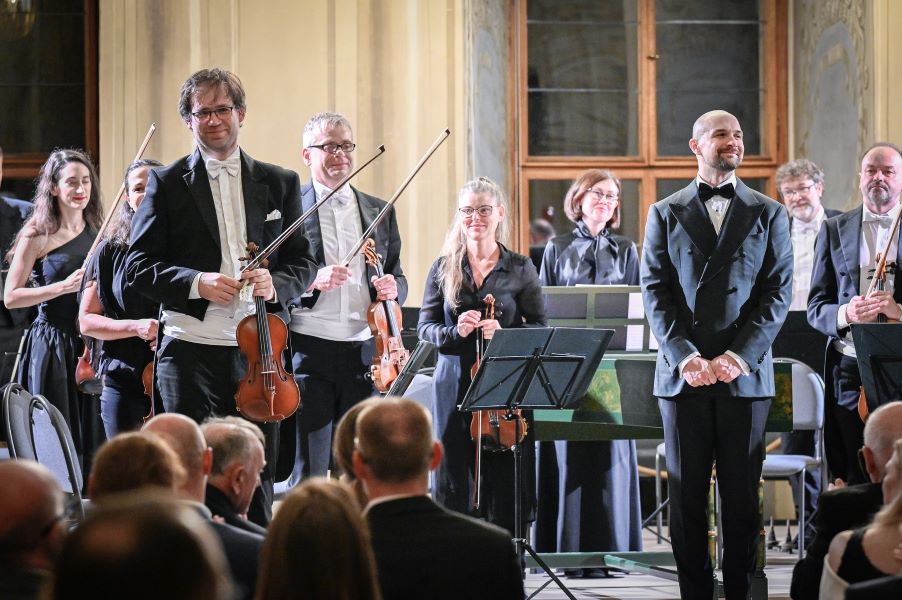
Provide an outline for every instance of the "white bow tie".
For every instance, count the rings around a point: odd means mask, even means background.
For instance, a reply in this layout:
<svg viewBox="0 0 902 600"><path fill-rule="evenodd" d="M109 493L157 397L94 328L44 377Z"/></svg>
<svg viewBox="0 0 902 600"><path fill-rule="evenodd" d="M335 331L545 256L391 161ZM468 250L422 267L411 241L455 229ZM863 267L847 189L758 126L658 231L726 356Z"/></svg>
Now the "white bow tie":
<svg viewBox="0 0 902 600"><path fill-rule="evenodd" d="M346 205L352 198L352 194L351 190L349 186L344 186L344 187L335 192L331 197L329 201L330 203L334 202L338 202L342 205ZM328 195L329 191L325 194Z"/></svg>
<svg viewBox="0 0 902 600"><path fill-rule="evenodd" d="M212 158L206 159L205 164L209 176L216 180L224 167L230 176L235 176L238 174L240 166L240 155L235 155L224 161L222 161Z"/></svg>

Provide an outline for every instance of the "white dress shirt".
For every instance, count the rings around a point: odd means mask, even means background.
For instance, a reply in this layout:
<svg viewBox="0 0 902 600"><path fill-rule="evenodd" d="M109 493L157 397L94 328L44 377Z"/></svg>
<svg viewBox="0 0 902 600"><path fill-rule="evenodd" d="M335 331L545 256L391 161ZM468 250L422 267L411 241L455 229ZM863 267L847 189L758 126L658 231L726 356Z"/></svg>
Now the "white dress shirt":
<svg viewBox="0 0 902 600"><path fill-rule="evenodd" d="M216 215L220 242L221 256L220 273L238 279L242 266L239 257L246 255L247 236L245 211L241 180L240 150L236 148L235 152L224 161L217 161L200 151L206 167ZM246 316L255 314L254 302L245 300L237 293L230 304L224 305L211 302L208 306L203 321L176 311L163 311L163 331L166 335L189 342L221 346L237 346L236 329L239 322ZM192 283L189 299L200 298L198 290L201 273L197 275Z"/></svg>
<svg viewBox="0 0 902 600"><path fill-rule="evenodd" d="M369 339L371 335L367 321L367 310L371 302L366 266L362 251L358 253L349 265L352 277L337 289L321 292L314 306L310 308L296 308L292 310L290 328L295 333L336 341L361 341ZM317 211L320 227L325 265L340 264L360 238L363 231L358 202L353 190L347 184ZM329 193L330 189L313 179L313 185L317 201Z"/></svg>
<svg viewBox="0 0 902 600"><path fill-rule="evenodd" d="M794 256L792 298L789 310L807 310L813 266L813 254L814 246L819 229L826 219L826 214L822 205L810 223L797 218L792 219L791 238Z"/></svg>

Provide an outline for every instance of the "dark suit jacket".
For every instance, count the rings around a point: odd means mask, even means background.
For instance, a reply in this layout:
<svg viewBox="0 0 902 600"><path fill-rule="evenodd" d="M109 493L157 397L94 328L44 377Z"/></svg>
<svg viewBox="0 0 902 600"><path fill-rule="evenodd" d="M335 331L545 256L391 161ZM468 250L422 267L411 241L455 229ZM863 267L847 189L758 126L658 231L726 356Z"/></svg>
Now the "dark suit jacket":
<svg viewBox="0 0 902 600"><path fill-rule="evenodd" d="M214 516L218 516L225 520L226 524L244 531L263 536L266 534L266 529L255 523L238 515L225 494L217 488L207 483L205 497L205 504L210 510Z"/></svg>
<svg viewBox="0 0 902 600"><path fill-rule="evenodd" d="M0 285L5 284L5 274L8 267L5 258L6 254L10 249L15 236L21 228L33 205L31 203L0 194L0 253L0 262L2 266L3 276L0 280ZM8 310L0 298L0 327L22 329L29 324L34 308Z"/></svg>
<svg viewBox="0 0 902 600"><path fill-rule="evenodd" d="M837 318L839 307L866 290L859 290L860 269L859 265L862 222L862 208L858 207L836 217L827 219L819 232L815 245L814 263L808 309L808 319L811 326L828 336L825 363L825 398L834 398L833 384L831 372L839 357L839 352L833 348L832 342L845 334L837 330ZM902 302L902 285L896 285L894 296L896 302ZM896 262L902 265L902 246L899 246ZM858 405L843 408L854 410Z"/></svg>
<svg viewBox="0 0 902 600"><path fill-rule="evenodd" d="M815 534L806 552L806 556L797 563L793 570L790 592L790 597L796 600L817 599L824 560L833 537L841 531L857 528L870 522L874 514L882 507L883 501L881 483L867 483L846 487L821 494L815 518Z"/></svg>
<svg viewBox="0 0 902 600"><path fill-rule="evenodd" d="M425 496L416 496L379 503L369 508L367 515L384 600L395 600L428 598L432 600L473 598L521 600L524 596L520 565L511 539L505 531L492 525L445 509Z"/></svg>
<svg viewBox="0 0 902 600"><path fill-rule="evenodd" d="M204 505L191 502L191 506L197 509L198 514L207 522L220 541L234 581L239 589L236 598L249 600L254 597L259 561L259 557L263 542L263 536L258 534L249 532L227 524L218 522L212 519L212 512Z"/></svg>
<svg viewBox="0 0 902 600"><path fill-rule="evenodd" d="M396 214L393 206L375 231L376 252L382 257L384 274L392 274L396 278L399 304L403 304L407 295L407 280L403 273L400 261L401 241L396 220ZM385 205L385 201L364 193L352 187L357 200L361 220L362 232L368 228ZM314 214L305 223L306 236L310 243L313 255L319 268L326 266L322 241L322 235L318 215ZM305 184L301 190L302 210L306 212L316 204L315 190L312 181ZM313 290L311 296L296 299L291 303L306 308L314 307L320 294L320 290ZM371 301L376 299L375 289L370 285ZM377 273L368 266L368 279Z"/></svg>
<svg viewBox="0 0 902 600"><path fill-rule="evenodd" d="M854 584L848 587L846 591L846 600L897 600L902 597L902 577L895 576L893 577L884 577L879 579L862 582Z"/></svg>
<svg viewBox="0 0 902 600"><path fill-rule="evenodd" d="M199 151L193 153L165 167L152 170L149 177L146 194L134 218L127 262L128 281L142 293L168 308L203 320L209 302L202 298L188 300L191 285L198 272L219 272L221 257L220 242L214 203L205 166ZM300 217L299 182L296 174L274 165L256 161L242 151L242 185L248 239L264 248ZM270 313L285 309L287 299L299 296L313 280L316 270L307 239L297 230L268 260L279 303L266 306ZM277 219L265 220L276 211L281 215Z"/></svg>
<svg viewBox="0 0 902 600"><path fill-rule="evenodd" d="M749 188L737 178L736 191L718 237L698 195L695 182L652 206L648 212L641 269L641 281L646 315L652 330L660 345L657 358L654 394L659 397L674 397L689 389L677 370L680 362L697 350L703 358L711 359L729 350L743 358L752 372L727 384L719 383L693 389L693 393L754 397L774 396L774 382L770 347L787 314L791 296L792 254L787 216L783 205Z"/></svg>

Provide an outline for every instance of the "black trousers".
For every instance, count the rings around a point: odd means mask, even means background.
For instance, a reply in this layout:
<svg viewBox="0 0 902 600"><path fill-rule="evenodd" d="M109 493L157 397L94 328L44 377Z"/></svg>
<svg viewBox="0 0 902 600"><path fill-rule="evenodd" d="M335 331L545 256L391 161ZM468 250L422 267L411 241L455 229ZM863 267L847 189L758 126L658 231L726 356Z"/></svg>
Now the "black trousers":
<svg viewBox="0 0 902 600"><path fill-rule="evenodd" d="M289 486L297 485L302 479L312 476L324 476L332 466L332 441L334 427L347 410L374 393L373 385L367 377L372 349L371 343L334 341L291 332L293 370L301 393L301 406L296 416L297 430L297 441L294 467L289 480Z"/></svg>
<svg viewBox="0 0 902 600"><path fill-rule="evenodd" d="M711 600L714 592L714 575L708 549L708 531L707 504L712 467L716 461L723 531L723 574L726 599L743 599L748 597L759 538L760 524L758 489L764 454L764 432L771 400L720 396L683 395L673 398L659 398L659 406L663 417L670 504L672 545L677 566L682 599Z"/></svg>
<svg viewBox="0 0 902 600"><path fill-rule="evenodd" d="M860 393L861 381L857 359L850 357L842 356L833 366L828 376L832 376L834 398L825 398L827 411L825 429L825 450L829 468L833 478L841 478L848 484L867 483L869 479L860 462L858 453L863 444L864 425L857 412L857 404Z"/></svg>
<svg viewBox="0 0 902 600"><path fill-rule="evenodd" d="M211 417L238 416L235 397L239 382L247 370L247 361L236 346L218 346L192 343L165 336L160 344L156 374L156 382L165 411L183 414L200 423ZM273 486L273 470L277 460L278 438L278 428L276 424L254 423L260 427L266 437L264 447L266 464L261 475L261 486L255 492L248 514L250 520L263 526L267 526L272 516Z"/></svg>

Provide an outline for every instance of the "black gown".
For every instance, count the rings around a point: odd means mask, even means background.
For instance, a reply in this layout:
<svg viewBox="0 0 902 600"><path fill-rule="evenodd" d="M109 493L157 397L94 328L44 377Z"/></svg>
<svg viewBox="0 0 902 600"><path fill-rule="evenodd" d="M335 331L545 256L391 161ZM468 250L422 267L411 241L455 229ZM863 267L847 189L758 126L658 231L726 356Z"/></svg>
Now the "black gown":
<svg viewBox="0 0 902 600"><path fill-rule="evenodd" d="M590 442L542 442L539 451L539 501L535 543L540 551L562 552L613 551L641 551L641 513L636 448L633 440ZM594 237L581 220L571 233L555 237L547 244L542 264L541 279L544 285L552 286L593 285L639 285L639 260L635 244L629 238L611 233L606 229Z"/></svg>
<svg viewBox="0 0 902 600"><path fill-rule="evenodd" d="M464 278L460 294L460 304L455 310L444 298L439 259L432 266L428 276L417 329L420 338L434 343L438 349L438 357L433 379L434 401L434 429L444 445L445 457L436 471L433 495L437 502L452 510L470 514L474 488L473 474L475 458L475 444L470 438L470 413L460 413L457 408L471 383L470 370L476 359L476 332L464 338L457 333L458 315L469 310L484 310L484 296L491 293L496 299L496 317L502 328L546 326L545 307L536 270L528 258L512 252L501 246L501 255L493 270L488 274L480 288L476 288L468 262L464 257ZM511 452L483 452L482 465L481 516L493 523L513 531L514 525L513 460ZM525 519L531 519L535 502L534 438L530 432L522 445L523 467L523 505Z"/></svg>
<svg viewBox="0 0 902 600"><path fill-rule="evenodd" d="M103 381L103 390L100 397L101 413L107 437L112 437L121 432L140 428L149 408L149 399L145 393L141 379L143 370L154 358L148 342L134 336L126 338L106 341L102 344L99 372ZM158 317L158 306L133 288L127 285L125 267L127 247L113 244L106 240L96 248L89 270L92 279L97 282L97 294L105 316L116 320L154 318Z"/></svg>
<svg viewBox="0 0 902 600"><path fill-rule="evenodd" d="M102 438L97 398L80 393L77 387L75 373L77 361L85 346L78 333L76 324L78 309L77 294L73 292L39 303L38 316L30 328L24 345L18 381L28 392L45 396L63 415L71 431L76 452L83 470L87 471L93 450ZM80 234L36 261L31 275L35 286L45 286L63 280L82 266L96 234L87 227Z"/></svg>

